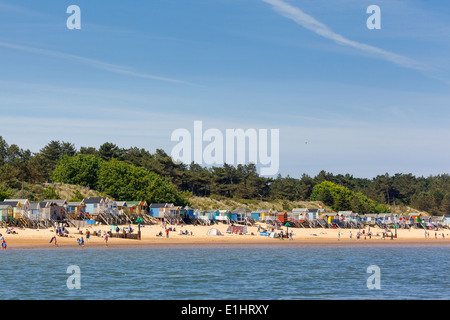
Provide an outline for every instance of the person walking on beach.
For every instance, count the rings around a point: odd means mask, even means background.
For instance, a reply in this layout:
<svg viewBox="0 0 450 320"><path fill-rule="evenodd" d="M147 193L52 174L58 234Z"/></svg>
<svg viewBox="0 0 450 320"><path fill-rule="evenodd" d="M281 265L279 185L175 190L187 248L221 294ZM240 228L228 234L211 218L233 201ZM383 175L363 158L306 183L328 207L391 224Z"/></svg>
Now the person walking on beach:
<svg viewBox="0 0 450 320"><path fill-rule="evenodd" d="M6 242L3 236L2 235L1 233L0 235L0 241L2 249L6 249L7 245L6 246Z"/></svg>
<svg viewBox="0 0 450 320"><path fill-rule="evenodd" d="M164 230L166 231L166 238L169 238L169 229Z"/></svg>
<svg viewBox="0 0 450 320"><path fill-rule="evenodd" d="M84 247L84 240L82 236L80 240L80 238L77 238L77 241L79 245L80 246Z"/></svg>
<svg viewBox="0 0 450 320"><path fill-rule="evenodd" d="M108 233L105 233L104 238L105 243L105 247L108 247L108 243L109 235Z"/></svg>
<svg viewBox="0 0 450 320"><path fill-rule="evenodd" d="M56 235L52 237L50 241L51 244L54 240L54 245L57 246L57 240Z"/></svg>

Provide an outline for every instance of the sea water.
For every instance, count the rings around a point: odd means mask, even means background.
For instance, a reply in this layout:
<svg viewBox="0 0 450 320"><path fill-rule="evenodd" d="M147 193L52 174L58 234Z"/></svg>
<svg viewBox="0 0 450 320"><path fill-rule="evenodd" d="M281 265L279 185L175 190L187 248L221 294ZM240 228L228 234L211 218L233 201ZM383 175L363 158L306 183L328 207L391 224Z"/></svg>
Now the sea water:
<svg viewBox="0 0 450 320"><path fill-rule="evenodd" d="M0 252L0 281L2 290L0 299L98 299L155 300L284 300L321 299L450 299L450 251L449 247L419 247L357 247L241 248L115 249L111 248L99 249L60 249L6 250ZM379 288L370 288L367 281L372 275L370 266L378 267ZM71 288L68 284L74 275L79 288ZM70 266L79 266L78 273L72 273Z"/></svg>

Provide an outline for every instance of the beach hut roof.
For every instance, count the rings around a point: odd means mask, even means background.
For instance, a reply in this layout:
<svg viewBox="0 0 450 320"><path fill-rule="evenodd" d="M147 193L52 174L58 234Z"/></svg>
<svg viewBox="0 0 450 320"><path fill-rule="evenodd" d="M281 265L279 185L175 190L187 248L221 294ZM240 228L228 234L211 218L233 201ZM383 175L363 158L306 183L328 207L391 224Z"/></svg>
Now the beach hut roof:
<svg viewBox="0 0 450 320"><path fill-rule="evenodd" d="M129 206L145 206L147 205L146 201L126 201L126 204ZM119 205L119 202L118 203Z"/></svg>
<svg viewBox="0 0 450 320"><path fill-rule="evenodd" d="M41 208L48 208L52 203L53 202L45 201L41 201L40 203L39 201L40 207Z"/></svg>
<svg viewBox="0 0 450 320"><path fill-rule="evenodd" d="M4 199L5 202L20 202L22 204L28 204L31 203L27 200L29 199Z"/></svg>
<svg viewBox="0 0 450 320"><path fill-rule="evenodd" d="M411 217L415 216L419 216L422 214L418 213L410 213L409 216Z"/></svg>
<svg viewBox="0 0 450 320"><path fill-rule="evenodd" d="M1 203L0 201L0 205L9 205L14 208L15 207L19 206L20 202L18 201L2 201Z"/></svg>
<svg viewBox="0 0 450 320"><path fill-rule="evenodd" d="M307 208L293 208L292 211L294 213L303 213L308 212L309 209Z"/></svg>
<svg viewBox="0 0 450 320"><path fill-rule="evenodd" d="M68 202L65 200L56 199L50 200L51 199L47 199L43 201L46 202L51 202L52 204L62 206L67 204Z"/></svg>
<svg viewBox="0 0 450 320"><path fill-rule="evenodd" d="M71 206L85 206L85 203L82 201L75 201L77 202L71 201L73 202L68 202L68 205Z"/></svg>
<svg viewBox="0 0 450 320"><path fill-rule="evenodd" d="M92 204L104 202L108 199L104 197L91 197L87 199L84 199L83 202L87 204Z"/></svg>
<svg viewBox="0 0 450 320"><path fill-rule="evenodd" d="M174 206L173 203L152 203L148 206L151 208L165 208Z"/></svg>
<svg viewBox="0 0 450 320"><path fill-rule="evenodd" d="M29 206L29 209L33 210L37 210L40 209L40 202L31 202Z"/></svg>
<svg viewBox="0 0 450 320"><path fill-rule="evenodd" d="M0 204L0 210L11 210L13 207L10 205L4 204Z"/></svg>
<svg viewBox="0 0 450 320"><path fill-rule="evenodd" d="M369 217L374 217L374 218L378 216L378 214L374 213L365 213L367 214L363 214L362 216Z"/></svg>

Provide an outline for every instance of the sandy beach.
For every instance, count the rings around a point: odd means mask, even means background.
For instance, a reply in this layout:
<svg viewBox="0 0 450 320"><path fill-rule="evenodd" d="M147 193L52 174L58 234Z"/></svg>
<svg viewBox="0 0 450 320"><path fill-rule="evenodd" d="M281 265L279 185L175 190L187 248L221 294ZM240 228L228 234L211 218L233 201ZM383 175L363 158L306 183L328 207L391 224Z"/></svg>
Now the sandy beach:
<svg viewBox="0 0 450 320"><path fill-rule="evenodd" d="M141 240L108 237L108 248L128 248L139 247L160 248L197 247L231 246L240 247L264 247L339 246L359 246L366 245L371 246L416 245L441 245L450 246L450 230L446 229L437 231L427 230L429 237L425 237L425 230L417 229L406 230L402 229L397 230L397 238L387 237L383 240L382 235L384 230L371 226L372 237L367 236L368 228L365 229L366 235L362 234L358 240L356 234L364 229L322 229L282 228L283 232L293 232L293 240L287 239L271 238L259 235L257 226L247 228L247 235L227 233L228 224L218 224L212 226L168 225L176 230L170 231L168 238L162 225L146 225L141 227ZM54 228L42 229L26 229L14 228L15 234L6 234L6 228L0 228L0 232L3 236L7 244L7 250L19 249L46 248L52 249L80 247L80 249L95 248L105 248L105 241L103 237L94 235L94 232L100 230L102 234L110 230L109 226L101 226L97 225L79 229L71 227L66 229L70 232L67 237L57 237L57 246L49 242L55 234ZM207 235L207 231L212 228L218 229L223 235ZM78 244L77 239L83 237L86 243L83 248ZM86 229L91 233L90 239L86 241ZM134 233L138 230L137 225L132 225ZM178 234L187 230L188 234ZM156 236L162 231L163 236Z"/></svg>

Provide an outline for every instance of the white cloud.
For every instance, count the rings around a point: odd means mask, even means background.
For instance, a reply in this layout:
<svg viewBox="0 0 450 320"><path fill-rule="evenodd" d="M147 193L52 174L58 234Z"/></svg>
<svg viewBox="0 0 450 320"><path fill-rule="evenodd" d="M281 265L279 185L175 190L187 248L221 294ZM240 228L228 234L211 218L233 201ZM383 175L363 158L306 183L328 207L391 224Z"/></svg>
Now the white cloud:
<svg viewBox="0 0 450 320"><path fill-rule="evenodd" d="M281 0L260 0L271 5L276 12L285 17L292 20L305 28L312 31L321 36L342 45L348 46L370 54L382 59L392 62L400 66L421 71L424 71L428 69L424 64L407 57L400 55L369 45L348 39L341 35L336 33L327 26L301 10Z"/></svg>
<svg viewBox="0 0 450 320"><path fill-rule="evenodd" d="M65 53L56 51L9 43L0 41L0 47L28 52L34 54L36 54L65 59L78 62L89 65L95 68L113 73L126 75L145 79L162 81L182 84L191 85L195 85L192 83L176 79L164 77L143 73L137 72L130 68L118 65L107 63L97 60L80 56Z"/></svg>

